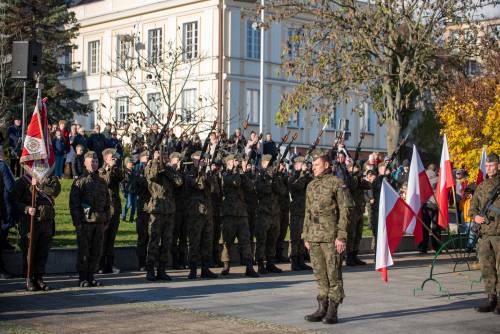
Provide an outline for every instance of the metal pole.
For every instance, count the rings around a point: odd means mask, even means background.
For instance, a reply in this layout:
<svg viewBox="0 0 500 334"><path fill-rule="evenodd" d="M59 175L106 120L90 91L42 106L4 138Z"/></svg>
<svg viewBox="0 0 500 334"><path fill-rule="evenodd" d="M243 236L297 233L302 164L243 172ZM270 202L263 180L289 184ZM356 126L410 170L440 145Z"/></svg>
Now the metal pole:
<svg viewBox="0 0 500 334"><path fill-rule="evenodd" d="M222 129L223 124L222 120L223 114L223 94L224 84L223 80L224 70L224 46L223 42L224 36L224 0L219 0L219 57L218 64L219 70L218 68L219 73L218 82L218 97L217 124L219 129Z"/></svg>
<svg viewBox="0 0 500 334"><path fill-rule="evenodd" d="M259 106L259 133L263 133L263 129L264 105L264 44L264 35L265 31L264 26L264 6L265 0L261 0L261 23L260 21L261 26L261 30L260 43L261 41L260 50L260 83Z"/></svg>
<svg viewBox="0 0 500 334"><path fill-rule="evenodd" d="M23 91L22 110L22 139L21 148L25 147L24 146L26 121L26 99L27 81L23 81ZM21 168L20 172L22 177L24 174L24 168Z"/></svg>

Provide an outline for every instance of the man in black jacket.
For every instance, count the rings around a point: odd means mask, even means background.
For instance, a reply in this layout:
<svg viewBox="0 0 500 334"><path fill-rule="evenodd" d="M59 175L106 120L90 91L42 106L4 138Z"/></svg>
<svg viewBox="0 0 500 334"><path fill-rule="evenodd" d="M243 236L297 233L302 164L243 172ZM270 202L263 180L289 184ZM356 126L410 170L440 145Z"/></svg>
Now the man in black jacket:
<svg viewBox="0 0 500 334"><path fill-rule="evenodd" d="M89 150L95 152L98 158L99 163L99 167L101 167L103 163L103 158L102 153L107 147L107 140L105 136L100 132L100 126L96 124L95 129L95 133L91 134L87 141L87 145Z"/></svg>
<svg viewBox="0 0 500 334"><path fill-rule="evenodd" d="M75 150L76 154L73 157L71 165L73 178L76 179L80 177L83 173L85 169L84 164L84 149L82 145L77 145Z"/></svg>

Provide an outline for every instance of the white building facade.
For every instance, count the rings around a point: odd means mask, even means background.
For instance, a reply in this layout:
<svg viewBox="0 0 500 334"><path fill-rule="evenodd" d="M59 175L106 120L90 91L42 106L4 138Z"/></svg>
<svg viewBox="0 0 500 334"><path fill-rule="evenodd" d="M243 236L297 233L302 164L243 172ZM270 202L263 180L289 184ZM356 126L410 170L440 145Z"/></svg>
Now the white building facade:
<svg viewBox="0 0 500 334"><path fill-rule="evenodd" d="M197 103L199 96L213 97L222 108L213 107L208 118L219 120L227 133L232 133L248 118L250 124L244 135L248 136L250 130L259 131L259 100L261 92L259 88L260 48L261 33L252 26L253 19L245 14L256 10L255 1L213 0L84 0L72 8L80 24L79 35L74 42L77 46L70 58L72 62L79 64L76 72L63 80L67 86L84 93L82 102L91 104L96 111L86 117L76 116L77 121L90 131L95 124L112 118L126 123L127 114L141 111L141 106L132 105L128 102L126 90L122 82L106 74L120 58L120 36L125 34L137 36L144 48L134 52L142 52L143 57L152 57L170 42L176 46L189 47L194 57L203 57L203 61L196 65L186 86L182 89L180 102L185 108ZM265 132L271 132L276 141L287 132L298 132L297 147L306 147L313 142L322 126L313 112L299 112L283 127L276 126L275 119L283 93L294 85L283 75L281 68L281 56L290 37L298 27L291 23L273 23L264 34L265 47L263 128ZM347 148L354 149L358 142L361 128L367 132L362 147L363 151L386 151L386 129L377 125L376 115L368 104L360 105L366 111L362 117L352 111L354 105L359 106L357 101L338 104L319 146L330 147L335 140L335 132L341 118L348 119L351 136L346 142ZM146 102L152 99L159 93L150 89L143 91ZM222 35L222 51L220 47L220 35ZM139 81L147 79L139 74ZM223 20L221 29L220 16Z"/></svg>

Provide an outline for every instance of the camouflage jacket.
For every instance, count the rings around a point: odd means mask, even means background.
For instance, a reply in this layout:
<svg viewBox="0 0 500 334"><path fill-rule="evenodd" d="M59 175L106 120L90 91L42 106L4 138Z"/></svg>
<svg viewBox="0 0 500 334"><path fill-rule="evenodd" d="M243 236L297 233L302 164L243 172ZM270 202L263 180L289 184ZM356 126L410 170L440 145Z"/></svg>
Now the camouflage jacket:
<svg viewBox="0 0 500 334"><path fill-rule="evenodd" d="M55 203L55 199L59 194L61 190L61 186L58 178L54 176L50 176L37 185L36 208L36 221L53 221L55 218L55 212L54 207ZM32 205L31 181L25 176L16 180L15 189L12 195L14 198L12 202L16 205L17 210L25 220L28 218L26 209Z"/></svg>
<svg viewBox="0 0 500 334"><path fill-rule="evenodd" d="M163 214L175 214L176 206L175 208L174 187L180 187L183 183L182 176L170 166L166 166L162 169L160 169L160 164L158 160L151 160L148 164L145 170L145 174L148 182L148 187L151 197L146 208L148 213Z"/></svg>
<svg viewBox="0 0 500 334"><path fill-rule="evenodd" d="M108 169L104 165L98 171L100 177L104 180L107 185L109 193L110 199L110 215L113 216L121 213L120 187L120 183L124 180L124 174L123 169L117 166L114 166Z"/></svg>
<svg viewBox="0 0 500 334"><path fill-rule="evenodd" d="M98 174L98 172L90 173L85 170L81 177L74 181L71 188L69 203L70 211L74 225L77 226L83 223L103 223L107 222L110 216L109 210L110 208L110 198L107 184Z"/></svg>
<svg viewBox="0 0 500 334"><path fill-rule="evenodd" d="M140 213L146 211L147 204L151 197L149 192L147 180L145 176L145 165L137 165L136 168L136 178L135 183L136 181L137 204L137 211Z"/></svg>
<svg viewBox="0 0 500 334"><path fill-rule="evenodd" d="M185 184L187 193L187 213L190 215L207 215L211 213L210 196L210 185L205 174L199 175L197 168L190 168L186 173L184 179Z"/></svg>
<svg viewBox="0 0 500 334"><path fill-rule="evenodd" d="M342 180L330 173L325 173L316 177L308 184L306 192L306 200L304 226L302 237L304 240L312 242L332 242L337 239L346 241L348 227L350 210L354 207L354 203L347 187Z"/></svg>
<svg viewBox="0 0 500 334"><path fill-rule="evenodd" d="M256 175L250 171L251 172L246 172L242 174L244 192L245 200L248 212L251 213L255 212L258 204L258 198L255 186L256 179Z"/></svg>
<svg viewBox="0 0 500 334"><path fill-rule="evenodd" d="M280 173L278 176L277 180L282 182L281 186L279 184L280 189L279 200L280 208L282 212L289 212L290 208L290 194L288 190L288 181L289 177L287 173Z"/></svg>
<svg viewBox="0 0 500 334"><path fill-rule="evenodd" d="M365 195L365 191L370 190L372 185L367 181L363 179L361 173L353 173L350 178L350 186L352 197L353 198L357 213L362 215L364 212L366 204Z"/></svg>
<svg viewBox="0 0 500 334"><path fill-rule="evenodd" d="M216 173L208 172L207 177L210 187L210 198L211 202L212 214L217 214L219 213L222 202L222 196L221 183L220 174Z"/></svg>
<svg viewBox="0 0 500 334"><path fill-rule="evenodd" d="M273 178L269 171L270 170L263 171L259 171L255 181L255 188L258 196L258 200L257 213L260 215L272 215L273 213ZM275 201L277 201L277 197L275 195Z"/></svg>
<svg viewBox="0 0 500 334"><path fill-rule="evenodd" d="M305 208L306 190L307 186L312 179L308 173L302 172L296 172L288 178L288 187L290 191L291 196L290 213L293 216L299 216L304 217L305 213Z"/></svg>
<svg viewBox="0 0 500 334"><path fill-rule="evenodd" d="M221 216L225 216L248 217L246 205L243 191L242 176L237 172L229 171L225 171L222 175L222 190L223 194L221 212Z"/></svg>
<svg viewBox="0 0 500 334"><path fill-rule="evenodd" d="M481 212L484 208L492 190L500 183L500 175L498 172L495 177L484 180L477 188L472 198L472 202L469 211L469 216L473 219L477 215L481 215ZM480 224L480 234L483 236L500 236L500 196L497 196L492 205L495 210L489 210L488 220L490 224Z"/></svg>

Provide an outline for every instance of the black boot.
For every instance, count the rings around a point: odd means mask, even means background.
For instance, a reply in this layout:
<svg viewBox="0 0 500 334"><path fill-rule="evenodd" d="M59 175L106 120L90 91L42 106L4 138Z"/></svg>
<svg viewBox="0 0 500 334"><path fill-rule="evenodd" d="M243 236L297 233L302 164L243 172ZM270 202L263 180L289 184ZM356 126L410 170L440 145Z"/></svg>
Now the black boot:
<svg viewBox="0 0 500 334"><path fill-rule="evenodd" d="M312 269L312 267L306 264L304 260L304 256L302 255L301 254L298 258L298 263L299 267L303 270L306 270L311 271Z"/></svg>
<svg viewBox="0 0 500 334"><path fill-rule="evenodd" d="M146 275L146 279L149 281L156 281L157 279L156 275L155 274L154 266L152 265L147 265L146 268L147 273Z"/></svg>
<svg viewBox="0 0 500 334"><path fill-rule="evenodd" d="M257 261L258 265L258 273L262 275L268 274L268 271L267 271L263 260L259 260Z"/></svg>
<svg viewBox="0 0 500 334"><path fill-rule="evenodd" d="M89 272L87 276L88 277L87 279L91 287L99 287L103 286L102 282L98 281L94 278L94 273L90 272Z"/></svg>
<svg viewBox="0 0 500 334"><path fill-rule="evenodd" d="M179 252L179 265L180 269L187 269L187 263L186 256L183 252Z"/></svg>
<svg viewBox="0 0 500 334"><path fill-rule="evenodd" d="M157 272L157 279L161 280L162 281L170 281L172 280L170 276L165 272L166 266L166 264L164 263L160 263Z"/></svg>
<svg viewBox="0 0 500 334"><path fill-rule="evenodd" d="M275 258L278 263L289 263L290 261L288 257L283 256L283 249L277 249Z"/></svg>
<svg viewBox="0 0 500 334"><path fill-rule="evenodd" d="M326 297L322 297L318 296L317 299L318 303L318 307L316 311L314 313L305 316L305 320L311 322L317 322L322 321L323 317L326 315L328 306L328 298Z"/></svg>
<svg viewBox="0 0 500 334"><path fill-rule="evenodd" d="M366 262L365 262L358 258L358 252L356 251L357 252L353 252L353 259L356 265L366 265Z"/></svg>
<svg viewBox="0 0 500 334"><path fill-rule="evenodd" d="M271 273L282 273L282 270L276 266L275 265L272 261L268 260L266 264L266 270Z"/></svg>
<svg viewBox="0 0 500 334"><path fill-rule="evenodd" d="M5 268L3 264L1 262L0 265L0 279L9 279L13 277Z"/></svg>
<svg viewBox="0 0 500 334"><path fill-rule="evenodd" d="M327 311L325 316L323 317L322 322L325 324L335 324L338 322L337 313L337 307L338 305L331 299L330 298Z"/></svg>
<svg viewBox="0 0 500 334"><path fill-rule="evenodd" d="M112 257L107 257L106 265L105 269L107 274L108 273L111 273L116 274L120 273L120 269L114 266L114 258Z"/></svg>
<svg viewBox="0 0 500 334"><path fill-rule="evenodd" d="M222 277L223 276L225 276L229 275L230 269L230 263L229 261L225 261L223 264L223 268L221 272Z"/></svg>
<svg viewBox="0 0 500 334"><path fill-rule="evenodd" d="M219 276L211 271L210 270L208 266L202 266L201 273L200 277L203 278L208 278L213 279L218 277Z"/></svg>
<svg viewBox="0 0 500 334"><path fill-rule="evenodd" d="M243 258L243 254L241 253L239 253L240 257L240 265L246 265L246 264Z"/></svg>
<svg viewBox="0 0 500 334"><path fill-rule="evenodd" d="M253 260L249 259L246 266L245 276L249 277L253 277L255 278L260 277L258 273L256 272L255 271L253 265Z"/></svg>
<svg viewBox="0 0 500 334"><path fill-rule="evenodd" d="M189 274L187 278L190 279L196 279L197 277L197 265L193 263L191 263L190 266L190 270Z"/></svg>
<svg viewBox="0 0 500 334"><path fill-rule="evenodd" d="M90 287L90 283L88 281L88 277L87 272L81 271L79 273L79 286L82 287Z"/></svg>
<svg viewBox="0 0 500 334"><path fill-rule="evenodd" d="M481 313L492 312L496 308L497 304L497 296L494 294L489 294L487 303L476 308L476 311Z"/></svg>
<svg viewBox="0 0 500 334"><path fill-rule="evenodd" d="M352 252L348 252L346 256L346 265L349 266L356 266L356 263L354 259L353 254Z"/></svg>
<svg viewBox="0 0 500 334"><path fill-rule="evenodd" d="M298 256L292 256L291 259L291 271L300 271L302 270L299 264Z"/></svg>
<svg viewBox="0 0 500 334"><path fill-rule="evenodd" d="M35 275L35 280L34 280L35 285L38 290L47 291L51 290L50 289L50 288L44 281L42 275Z"/></svg>
<svg viewBox="0 0 500 334"><path fill-rule="evenodd" d="M25 285L26 290L31 292L39 290L34 281L32 278L26 278Z"/></svg>

